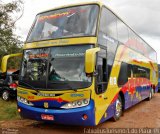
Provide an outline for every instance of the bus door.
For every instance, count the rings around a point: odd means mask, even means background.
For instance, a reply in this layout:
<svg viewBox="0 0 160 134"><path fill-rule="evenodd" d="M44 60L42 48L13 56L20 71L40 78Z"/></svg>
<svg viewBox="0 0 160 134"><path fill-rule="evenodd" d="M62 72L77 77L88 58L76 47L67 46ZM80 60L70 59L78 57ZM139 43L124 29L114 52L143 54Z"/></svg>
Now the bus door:
<svg viewBox="0 0 160 134"><path fill-rule="evenodd" d="M149 73L150 73L149 69L143 67L139 67L139 70L142 83L141 86L142 84L142 89L141 93L142 99L143 99L147 98L150 92L150 85L147 80L148 78L149 80Z"/></svg>
<svg viewBox="0 0 160 134"><path fill-rule="evenodd" d="M95 95L95 109L96 107L95 113L95 117L96 123L97 125L104 114L106 110L106 108L107 102L106 104L107 96L107 92L106 94L107 88L108 75L107 72L107 50L101 48L100 52L98 52L97 62L96 69L97 76L96 77L95 84L96 82L95 90L96 94Z"/></svg>
<svg viewBox="0 0 160 134"><path fill-rule="evenodd" d="M124 90L125 96L125 108L130 108L128 107L132 106L132 98L135 86L134 83L133 75L132 70L132 65L124 62L121 63L121 64L118 80L118 85L122 90L123 92Z"/></svg>
<svg viewBox="0 0 160 134"><path fill-rule="evenodd" d="M140 77L140 73L138 69L138 66L134 65L132 67L133 73L133 77L134 89L133 93L132 102L133 105L139 102L139 100L140 102L142 98L141 97L143 89L142 85L141 87L142 83L142 79Z"/></svg>

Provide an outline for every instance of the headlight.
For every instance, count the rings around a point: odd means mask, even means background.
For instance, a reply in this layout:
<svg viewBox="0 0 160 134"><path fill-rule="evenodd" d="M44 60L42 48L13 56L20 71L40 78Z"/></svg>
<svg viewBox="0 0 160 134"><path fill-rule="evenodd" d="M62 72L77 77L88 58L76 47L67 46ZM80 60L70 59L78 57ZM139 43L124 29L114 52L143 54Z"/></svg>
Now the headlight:
<svg viewBox="0 0 160 134"><path fill-rule="evenodd" d="M87 106L89 103L90 99L81 99L83 100L79 100L65 104L66 105L61 106L61 108L68 109L82 107Z"/></svg>
<svg viewBox="0 0 160 134"><path fill-rule="evenodd" d="M33 106L33 103L32 103L26 99L22 97L18 96L17 97L17 101L18 101L24 104L31 106Z"/></svg>

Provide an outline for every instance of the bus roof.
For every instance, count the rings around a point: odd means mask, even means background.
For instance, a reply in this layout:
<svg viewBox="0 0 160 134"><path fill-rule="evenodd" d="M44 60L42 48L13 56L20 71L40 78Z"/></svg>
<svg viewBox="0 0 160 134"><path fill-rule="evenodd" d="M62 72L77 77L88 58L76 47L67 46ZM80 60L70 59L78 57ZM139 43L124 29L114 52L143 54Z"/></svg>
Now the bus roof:
<svg viewBox="0 0 160 134"><path fill-rule="evenodd" d="M133 28L129 26L131 25L129 25L120 17L118 16L120 15L118 15L111 9L107 6L105 5L107 4L103 4L101 3L102 6L104 6L114 14L118 17L116 18L119 18L127 27L128 25L128 29L129 27L135 34L137 36L143 41L145 42L143 43L145 43L153 50L156 52L156 60L157 60L157 52L154 50L156 49L152 49L154 48L148 44L139 34L138 35L136 31L132 29Z"/></svg>
<svg viewBox="0 0 160 134"><path fill-rule="evenodd" d="M66 4L68 5L61 6L47 10L43 11L37 14L39 14L44 13L50 11L64 8L77 6L82 5L96 4L100 6L104 5L102 2L98 1L95 1L91 2L81 2L74 4Z"/></svg>

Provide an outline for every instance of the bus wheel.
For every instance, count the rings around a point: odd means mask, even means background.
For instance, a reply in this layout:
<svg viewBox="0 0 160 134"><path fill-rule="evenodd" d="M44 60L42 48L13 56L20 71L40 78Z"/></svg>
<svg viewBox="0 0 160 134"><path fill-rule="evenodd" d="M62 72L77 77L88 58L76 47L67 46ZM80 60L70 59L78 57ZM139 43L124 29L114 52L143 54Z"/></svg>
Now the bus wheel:
<svg viewBox="0 0 160 134"><path fill-rule="evenodd" d="M151 88L148 99L146 100L150 101L152 99L154 92L153 88Z"/></svg>
<svg viewBox="0 0 160 134"><path fill-rule="evenodd" d="M115 108L115 112L113 117L113 121L115 121L119 120L120 116L121 118L122 112L122 100L120 96L119 96L116 101Z"/></svg>

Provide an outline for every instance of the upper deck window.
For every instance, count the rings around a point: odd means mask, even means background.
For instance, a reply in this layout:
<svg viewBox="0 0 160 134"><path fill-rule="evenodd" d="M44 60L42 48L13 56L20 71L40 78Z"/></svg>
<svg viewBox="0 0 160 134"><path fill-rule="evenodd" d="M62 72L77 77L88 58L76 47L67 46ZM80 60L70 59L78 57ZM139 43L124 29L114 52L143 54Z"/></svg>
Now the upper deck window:
<svg viewBox="0 0 160 134"><path fill-rule="evenodd" d="M45 40L53 39L70 37L89 36L94 36L96 33L96 24L97 24L99 8L98 5L86 5L84 6L80 6L65 8L52 11L50 11L37 15L34 25L28 37L27 42L31 42Z"/></svg>

